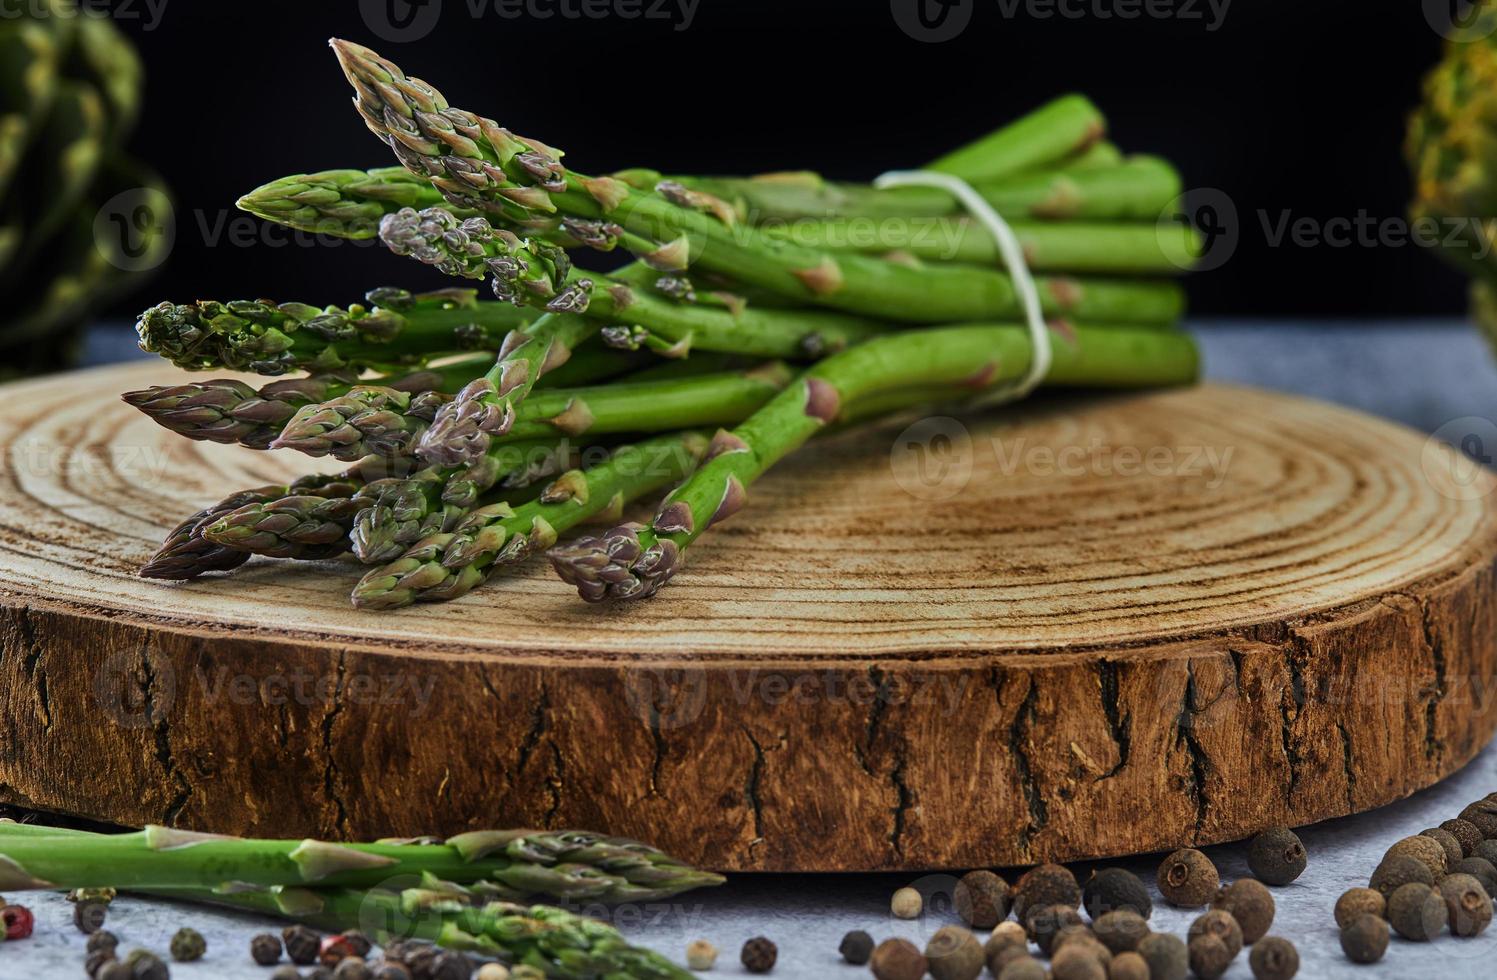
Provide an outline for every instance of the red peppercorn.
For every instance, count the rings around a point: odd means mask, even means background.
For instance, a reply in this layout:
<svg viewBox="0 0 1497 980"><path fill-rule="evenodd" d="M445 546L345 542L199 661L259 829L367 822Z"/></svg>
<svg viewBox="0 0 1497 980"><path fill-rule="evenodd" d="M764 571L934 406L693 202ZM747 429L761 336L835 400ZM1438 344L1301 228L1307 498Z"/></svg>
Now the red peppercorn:
<svg viewBox="0 0 1497 980"><path fill-rule="evenodd" d="M3 922L6 941L10 941L27 938L32 935L34 924L34 918L32 913L28 908L18 905L10 905L0 909L0 922Z"/></svg>
<svg viewBox="0 0 1497 980"><path fill-rule="evenodd" d="M319 960L322 965L330 968L334 967L345 958L355 955L355 950L352 942L342 934L323 937L319 952Z"/></svg>

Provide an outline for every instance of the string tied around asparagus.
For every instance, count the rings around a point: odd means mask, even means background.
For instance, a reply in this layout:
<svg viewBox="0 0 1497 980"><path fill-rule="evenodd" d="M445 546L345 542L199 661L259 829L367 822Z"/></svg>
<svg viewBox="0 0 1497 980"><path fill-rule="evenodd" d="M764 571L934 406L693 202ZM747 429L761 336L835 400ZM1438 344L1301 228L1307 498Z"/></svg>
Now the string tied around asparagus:
<svg viewBox="0 0 1497 980"><path fill-rule="evenodd" d="M1007 222L968 182L954 175L924 170L888 171L874 179L873 186L880 189L904 186L922 186L938 188L950 193L980 225L992 235L1013 282L1024 312L1032 349L1029 367L1025 375L1011 384L1001 386L979 400L978 406L991 406L1022 399L1032 392L1047 376L1053 359L1051 339L1043 314L1037 287L1024 255L1023 247Z"/></svg>

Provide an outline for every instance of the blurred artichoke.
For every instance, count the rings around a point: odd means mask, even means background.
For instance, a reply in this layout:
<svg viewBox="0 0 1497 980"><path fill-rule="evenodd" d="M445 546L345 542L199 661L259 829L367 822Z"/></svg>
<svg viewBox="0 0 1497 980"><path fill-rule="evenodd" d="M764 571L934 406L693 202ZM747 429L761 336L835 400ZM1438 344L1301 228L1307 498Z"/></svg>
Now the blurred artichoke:
<svg viewBox="0 0 1497 980"><path fill-rule="evenodd" d="M0 374L34 373L63 366L73 358L87 316L135 286L158 264L169 244L170 204L157 178L126 157L121 148L137 117L142 85L142 65L132 46L107 17L83 13L73 0L48 0L21 5L0 23L0 297L6 314L0 318Z"/></svg>

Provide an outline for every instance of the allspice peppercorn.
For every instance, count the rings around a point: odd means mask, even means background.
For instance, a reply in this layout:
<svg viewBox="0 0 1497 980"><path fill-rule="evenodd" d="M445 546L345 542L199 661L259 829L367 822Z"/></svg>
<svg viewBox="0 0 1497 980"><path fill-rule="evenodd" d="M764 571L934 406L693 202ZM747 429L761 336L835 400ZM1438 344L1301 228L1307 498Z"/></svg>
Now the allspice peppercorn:
<svg viewBox="0 0 1497 980"><path fill-rule="evenodd" d="M300 965L310 965L316 962L321 949L321 940L318 934L309 928L301 925L293 925L283 929L281 937L288 957L293 963Z"/></svg>
<svg viewBox="0 0 1497 980"><path fill-rule="evenodd" d="M998 924L983 947L988 968L995 977L1001 973L1003 967L1012 960L1028 955L1028 937L1023 927L1017 923L1010 920Z"/></svg>
<svg viewBox="0 0 1497 980"><path fill-rule="evenodd" d="M1128 951L1115 956L1110 965L1108 973L1109 980L1150 980L1150 972L1148 963L1136 952Z"/></svg>
<svg viewBox="0 0 1497 980"><path fill-rule="evenodd" d="M1301 840L1289 828L1275 828L1258 835L1250 842L1247 858L1250 870L1259 880L1271 885L1287 885L1298 878L1307 865L1307 855Z"/></svg>
<svg viewBox="0 0 1497 980"><path fill-rule="evenodd" d="M82 933L86 935L93 934L103 927L108 915L109 903L97 900L81 900L73 904L73 919L75 927Z"/></svg>
<svg viewBox="0 0 1497 980"><path fill-rule="evenodd" d="M909 887L904 887L896 890L891 899L891 911L894 916L901 919L913 919L919 916L923 907L923 898L916 889Z"/></svg>
<svg viewBox="0 0 1497 980"><path fill-rule="evenodd" d="M1229 960L1236 957L1244 945L1243 931L1235 918L1228 912L1218 909L1213 909L1196 918L1189 927L1187 937L1187 944L1202 936L1215 935L1230 952Z"/></svg>
<svg viewBox="0 0 1497 980"><path fill-rule="evenodd" d="M271 934L260 934L253 937L250 943L250 953L253 960L260 966L270 966L276 964L282 957L282 943L279 937Z"/></svg>
<svg viewBox="0 0 1497 980"><path fill-rule="evenodd" d="M855 930L847 933L843 938L839 946L839 952L847 963L854 965L866 965L871 957L874 946L873 940L867 932L860 930Z"/></svg>
<svg viewBox="0 0 1497 980"><path fill-rule="evenodd" d="M1443 847L1431 839L1423 836L1410 836L1395 842L1384 855L1384 860L1391 856L1403 854L1418 859L1428 867L1434 880L1437 880L1446 873L1448 867Z"/></svg>
<svg viewBox="0 0 1497 980"><path fill-rule="evenodd" d="M170 942L170 953L172 958L179 962L194 962L202 958L206 952L207 946L205 939L199 932L190 928L182 928L173 937Z"/></svg>
<svg viewBox="0 0 1497 980"><path fill-rule="evenodd" d="M1360 916L1366 914L1381 918L1386 914L1386 899L1382 893L1372 888L1357 887L1347 890L1337 901L1334 911L1334 916L1338 928L1344 929Z"/></svg>
<svg viewBox="0 0 1497 980"><path fill-rule="evenodd" d="M1081 905L1082 891L1073 874L1065 867L1055 864L1042 864L1031 869L1021 876L1015 884L1012 906L1013 914L1021 921L1026 921L1029 910L1043 906L1065 906L1075 910Z"/></svg>
<svg viewBox="0 0 1497 980"><path fill-rule="evenodd" d="M1055 941L1061 931L1070 926L1084 925L1077 908L1065 905L1049 905L1031 908L1025 920L1025 927L1028 938L1039 946L1047 956L1053 951Z"/></svg>
<svg viewBox="0 0 1497 980"><path fill-rule="evenodd" d="M1384 859L1370 878L1369 886L1383 894L1388 899L1395 890L1405 884L1418 883L1433 886L1434 878L1426 864L1416 858L1406 855L1395 855Z"/></svg>
<svg viewBox="0 0 1497 980"><path fill-rule="evenodd" d="M1151 980L1184 980L1189 969L1189 959L1186 944L1177 936L1167 933L1152 933L1140 941L1136 951L1149 965Z"/></svg>
<svg viewBox="0 0 1497 980"><path fill-rule="evenodd" d="M1469 856L1486 860L1497 867L1497 839L1489 840L1482 839L1470 852Z"/></svg>
<svg viewBox="0 0 1497 980"><path fill-rule="evenodd" d="M990 972L996 977L1002 974L1004 968L1010 963L1016 960L1031 958L1027 943L1015 946L1003 946L996 949L985 947L985 953L987 966Z"/></svg>
<svg viewBox="0 0 1497 980"><path fill-rule="evenodd" d="M1130 908L1126 908L1105 913L1094 921L1093 929L1098 939L1115 954L1135 950L1139 942L1151 932L1148 922L1142 915Z"/></svg>
<svg viewBox="0 0 1497 980"><path fill-rule="evenodd" d="M1082 903L1093 922L1109 912L1127 909L1135 912L1146 920L1152 915L1152 901L1145 885L1135 874L1123 868L1104 868L1090 876L1083 888Z"/></svg>
<svg viewBox="0 0 1497 980"><path fill-rule="evenodd" d="M412 980L412 971L401 962L387 959L374 967L371 980Z"/></svg>
<svg viewBox="0 0 1497 980"><path fill-rule="evenodd" d="M1001 973L997 975L997 980L1048 980L1048 972L1042 962L1032 957L1024 956L1013 961L1006 965Z"/></svg>
<svg viewBox="0 0 1497 980"><path fill-rule="evenodd" d="M1107 980L1107 970L1093 953L1080 943L1071 943L1056 950L1051 960L1050 971L1052 980Z"/></svg>
<svg viewBox="0 0 1497 980"><path fill-rule="evenodd" d="M1388 902L1388 919L1394 930L1408 940L1421 942L1433 940L1444 928L1448 919L1448 912L1443 897L1426 883L1413 882L1401 886L1390 895Z"/></svg>
<svg viewBox="0 0 1497 980"><path fill-rule="evenodd" d="M1226 972L1235 956L1226 943L1216 935L1207 933L1197 936L1188 943L1188 960L1191 971L1202 980L1215 980Z"/></svg>
<svg viewBox="0 0 1497 980"><path fill-rule="evenodd" d="M1464 849L1460 842L1448 831L1438 828L1430 828L1420 832L1419 836L1427 837L1436 841L1445 850L1447 867L1451 866L1466 857Z"/></svg>
<svg viewBox="0 0 1497 980"><path fill-rule="evenodd" d="M364 957L354 955L346 957L339 961L332 974L333 980L370 980L371 970Z"/></svg>
<svg viewBox="0 0 1497 980"><path fill-rule="evenodd" d="M511 974L507 967L498 963L485 963L475 975L474 980L511 980Z"/></svg>
<svg viewBox="0 0 1497 980"><path fill-rule="evenodd" d="M1485 838L1481 831L1473 824L1468 821L1458 818L1454 818L1441 823L1438 827L1450 833L1460 842L1465 856L1473 856Z"/></svg>
<svg viewBox="0 0 1497 980"><path fill-rule="evenodd" d="M1468 874L1454 873L1441 880L1438 890L1447 907L1447 917L1451 933L1456 936L1468 938L1480 935L1490 924L1493 917L1493 904L1488 892L1476 878Z"/></svg>
<svg viewBox="0 0 1497 980"><path fill-rule="evenodd" d="M1184 908L1194 908L1206 905L1216 893L1219 885L1219 873L1208 857L1199 850L1187 848L1178 850L1171 854L1161 863L1157 877L1157 885L1164 898L1172 905Z"/></svg>
<svg viewBox="0 0 1497 980"><path fill-rule="evenodd" d="M165 963L155 954L143 949L131 950L129 955L125 958L124 963L131 969L134 980L169 980L169 971Z"/></svg>
<svg viewBox="0 0 1497 980"><path fill-rule="evenodd" d="M96 978L104 965L117 959L114 948L108 948L90 952L86 959L84 968L87 976L91 978Z"/></svg>
<svg viewBox="0 0 1497 980"><path fill-rule="evenodd" d="M93 980L134 980L134 971L129 965L117 959L112 959L102 964Z"/></svg>
<svg viewBox="0 0 1497 980"><path fill-rule="evenodd" d="M744 944L740 956L741 963L748 972L756 974L769 973L774 967L777 957L777 946L766 937L759 936L750 939Z"/></svg>
<svg viewBox="0 0 1497 980"><path fill-rule="evenodd" d="M1497 867L1484 858L1474 856L1467 858L1463 858L1451 865L1448 873L1468 875L1475 878L1490 895L1497 894Z"/></svg>
<svg viewBox="0 0 1497 980"><path fill-rule="evenodd" d="M948 925L937 930L927 943L924 953L927 963L927 970L935 980L974 980L983 970L985 963L983 946L969 930L958 926Z"/></svg>
<svg viewBox="0 0 1497 980"><path fill-rule="evenodd" d="M1240 927L1245 944L1253 944L1266 934L1272 925L1276 910L1275 901L1271 892L1263 883L1254 879L1244 878L1223 886L1212 900L1212 908L1230 913Z"/></svg>
<svg viewBox="0 0 1497 980"><path fill-rule="evenodd" d="M1296 948L1292 942L1282 937L1268 937L1253 945L1249 958L1249 965L1256 980L1291 980L1297 974L1299 967L1299 956Z"/></svg>
<svg viewBox="0 0 1497 980"><path fill-rule="evenodd" d="M270 980L301 980L300 974L294 966L281 966L274 971L270 976Z"/></svg>
<svg viewBox="0 0 1497 980"><path fill-rule="evenodd" d="M971 927L981 929L990 929L1007 917L1010 905L1008 884L1002 877L988 870L973 870L962 876L954 889L953 898L954 908L960 918Z"/></svg>
<svg viewBox="0 0 1497 980"><path fill-rule="evenodd" d="M1473 824L1485 839L1497 838L1497 799L1489 797L1469 805L1459 814L1459 818Z"/></svg>
<svg viewBox="0 0 1497 980"><path fill-rule="evenodd" d="M879 943L870 960L870 968L876 980L921 980L927 970L927 959L914 944L902 938L891 938Z"/></svg>
<svg viewBox="0 0 1497 980"><path fill-rule="evenodd" d="M115 934L106 930L100 930L90 935L86 943L85 950L90 953L105 949L113 951L117 948L119 940Z"/></svg>
<svg viewBox="0 0 1497 980"><path fill-rule="evenodd" d="M1341 930L1340 942L1346 956L1354 963L1369 964L1379 962L1385 953L1390 939L1389 925L1384 919L1368 914L1359 916Z"/></svg>
<svg viewBox="0 0 1497 980"><path fill-rule="evenodd" d="M474 964L466 954L456 950L441 950L433 960L429 970L429 980L470 980L474 969Z"/></svg>

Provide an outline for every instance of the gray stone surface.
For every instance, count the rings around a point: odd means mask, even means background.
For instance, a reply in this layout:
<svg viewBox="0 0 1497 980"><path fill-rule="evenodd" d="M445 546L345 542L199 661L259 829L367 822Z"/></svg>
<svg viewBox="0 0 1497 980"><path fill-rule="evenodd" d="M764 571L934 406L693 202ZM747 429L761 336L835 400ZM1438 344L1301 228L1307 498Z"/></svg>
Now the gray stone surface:
<svg viewBox="0 0 1497 980"><path fill-rule="evenodd" d="M1497 415L1497 371L1483 343L1460 324L1435 322L1360 327L1232 322L1198 325L1210 376L1297 391L1371 411L1430 432L1464 417ZM940 925L955 921L949 910L951 875L741 875L711 894L607 913L631 939L680 958L689 939L706 937L723 951L716 974L741 975L737 951L750 936L767 935L781 948L777 978L865 977L867 971L841 965L835 947L846 930L863 928L879 939L898 934L920 943ZM1471 765L1437 786L1396 804L1362 815L1328 822L1300 831L1310 852L1310 867L1297 883L1274 891L1279 910L1273 931L1297 942L1304 978L1437 977L1447 980L1493 976L1497 961L1497 930L1474 940L1442 939L1429 946L1395 940L1380 967L1354 967L1341 956L1330 908L1342 890L1363 884L1389 843L1455 815L1467 803L1497 789L1497 750L1490 746ZM177 927L190 923L210 940L209 959L173 969L177 978L264 978L269 972L249 963L248 938L272 922L126 897L117 902L110 926L122 936L124 949L138 944L162 950ZM30 941L0 945L0 980L81 976L83 938L71 927L68 904L59 895L26 896L38 913L37 935ZM918 921L895 921L887 911L890 894L909 883L930 894L928 913ZM127 333L115 330L96 333L89 350L97 362L129 353ZM1241 846L1209 849L1227 879L1246 875ZM1165 908L1160 902L1153 919L1154 928L1182 933L1196 913ZM1151 881L1158 855L1120 862ZM1226 975L1233 980L1251 977L1244 954Z"/></svg>

